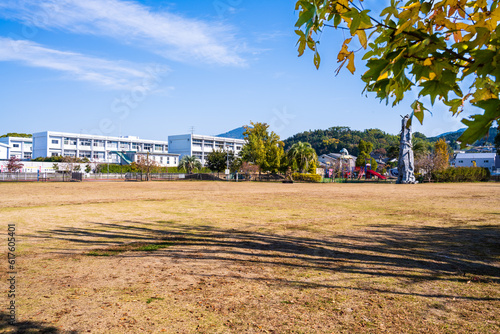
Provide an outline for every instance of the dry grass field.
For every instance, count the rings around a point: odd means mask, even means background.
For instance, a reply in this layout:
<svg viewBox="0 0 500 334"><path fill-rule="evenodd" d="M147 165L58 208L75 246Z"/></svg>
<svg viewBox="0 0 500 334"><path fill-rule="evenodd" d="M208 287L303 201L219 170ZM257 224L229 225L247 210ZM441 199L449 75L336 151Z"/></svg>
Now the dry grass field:
<svg viewBox="0 0 500 334"><path fill-rule="evenodd" d="M77 183L1 184L0 219L2 223L1 256L2 306L8 302L6 280L7 224L15 222L17 237L17 326L9 326L3 306L0 322L0 332L95 333L500 333L500 184L433 184L411 185L369 184L288 184L204 182L85 182Z"/></svg>

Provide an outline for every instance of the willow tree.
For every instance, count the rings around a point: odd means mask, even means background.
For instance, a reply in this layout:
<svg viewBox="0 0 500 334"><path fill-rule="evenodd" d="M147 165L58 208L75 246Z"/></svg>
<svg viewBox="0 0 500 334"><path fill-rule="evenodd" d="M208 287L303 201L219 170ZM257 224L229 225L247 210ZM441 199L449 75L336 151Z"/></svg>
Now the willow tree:
<svg viewBox="0 0 500 334"><path fill-rule="evenodd" d="M355 54L361 51L368 69L362 76L366 91L376 93L378 98L394 105L398 104L410 90L418 90L418 99L412 103L413 114L422 124L426 108L420 98L429 96L432 106L438 98L445 104L453 115L460 114L468 102L483 112L461 121L468 127L459 139L463 146L474 142L487 134L494 121L500 119L500 56L499 52L500 40L500 13L499 0L411 0L407 1L391 0L390 5L375 13L363 7L363 0L300 0L295 4L299 14L297 22L298 45L299 57L308 48L314 52L314 65L319 68L321 60L319 51L319 38L327 26L348 31L338 54L339 65L337 74L344 65L351 73L355 72ZM380 1L371 1L372 8L380 8Z"/></svg>

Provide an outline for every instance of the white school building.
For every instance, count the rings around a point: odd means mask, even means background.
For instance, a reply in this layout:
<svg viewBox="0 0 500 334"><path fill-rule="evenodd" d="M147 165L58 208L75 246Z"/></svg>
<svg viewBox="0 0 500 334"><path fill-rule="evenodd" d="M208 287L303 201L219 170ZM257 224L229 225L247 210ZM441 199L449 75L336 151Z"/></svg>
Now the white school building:
<svg viewBox="0 0 500 334"><path fill-rule="evenodd" d="M168 142L169 152L179 154L181 158L185 155L194 156L200 161L204 167L207 155L211 152L215 150L232 151L236 156L240 153L246 140L223 137L199 135L195 134L185 134L183 135L176 135L168 136Z"/></svg>
<svg viewBox="0 0 500 334"><path fill-rule="evenodd" d="M33 133L33 158L59 156L66 156L82 158L88 158L91 162L110 163L123 163L128 164L134 161L136 162L141 155L147 156L162 166L167 167L173 167L178 165L179 159L179 154L169 153L167 141L151 140L141 139L134 136L126 136L116 137L82 134L49 131Z"/></svg>
<svg viewBox="0 0 500 334"><path fill-rule="evenodd" d="M2 137L0 140L0 159L7 160L13 156L19 159L24 160L28 160L32 159L32 138L16 137Z"/></svg>

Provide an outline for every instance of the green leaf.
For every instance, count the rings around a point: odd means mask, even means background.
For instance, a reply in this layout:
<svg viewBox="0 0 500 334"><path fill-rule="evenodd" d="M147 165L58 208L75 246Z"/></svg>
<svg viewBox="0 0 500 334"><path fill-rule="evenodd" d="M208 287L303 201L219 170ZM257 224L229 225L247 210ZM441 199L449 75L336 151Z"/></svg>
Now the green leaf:
<svg viewBox="0 0 500 334"><path fill-rule="evenodd" d="M301 1L300 5L301 5L303 9L304 10L299 13L299 17L295 25L296 27L300 27L310 20L312 20L315 14L315 7L308 2L306 1Z"/></svg>
<svg viewBox="0 0 500 334"><path fill-rule="evenodd" d="M445 84L438 80L430 80L422 83L419 85L424 88L419 92L419 96L422 96L429 95L431 99L432 104L434 104L437 96L441 96L442 97L447 101L448 92L453 89L450 86Z"/></svg>
<svg viewBox="0 0 500 334"><path fill-rule="evenodd" d="M356 33L356 31L359 27L361 22L361 16L360 16L358 11L354 10L351 10L352 13L353 11L352 20L350 26L350 32L353 37Z"/></svg>
<svg viewBox="0 0 500 334"><path fill-rule="evenodd" d="M315 65L318 70L319 68L321 59L319 54L316 50L314 57L314 65Z"/></svg>
<svg viewBox="0 0 500 334"><path fill-rule="evenodd" d="M423 124L424 115L424 111L428 110L423 106L423 103L417 100L412 103L411 107L413 111L411 115L412 116L414 116L419 120L420 124Z"/></svg>
<svg viewBox="0 0 500 334"><path fill-rule="evenodd" d="M390 63L389 60L383 59L374 59L372 60L368 60L367 65L367 67L370 69L362 76L362 80L366 82L375 81L379 78L382 73Z"/></svg>
<svg viewBox="0 0 500 334"><path fill-rule="evenodd" d="M485 110L484 115L474 115L469 118L471 119L463 119L462 122L468 127L466 130L457 140L461 142L461 147L464 148L467 144L471 144L485 136L488 132L493 122L494 121L500 119L500 100L496 99L491 99L487 100L478 102L474 105Z"/></svg>
<svg viewBox="0 0 500 334"><path fill-rule="evenodd" d="M459 113L459 108L464 105L462 99L458 98L457 99L453 99L449 101L444 101L444 104L450 107L450 111L452 111L453 115L454 116Z"/></svg>

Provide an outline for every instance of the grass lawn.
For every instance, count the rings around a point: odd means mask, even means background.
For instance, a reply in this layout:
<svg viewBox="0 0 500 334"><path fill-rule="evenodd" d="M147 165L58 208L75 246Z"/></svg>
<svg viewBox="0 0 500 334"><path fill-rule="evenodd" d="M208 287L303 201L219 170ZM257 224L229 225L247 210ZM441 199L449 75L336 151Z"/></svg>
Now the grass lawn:
<svg viewBox="0 0 500 334"><path fill-rule="evenodd" d="M85 333L444 333L500 333L500 183L395 185L389 184L310 184L194 182L84 182L80 183L1 183L0 219L4 235L0 252L7 269L7 224L15 222L17 267L16 286L17 326L8 326L6 307L1 307L0 333L16 332ZM0 269L3 305L7 305L7 272Z"/></svg>

